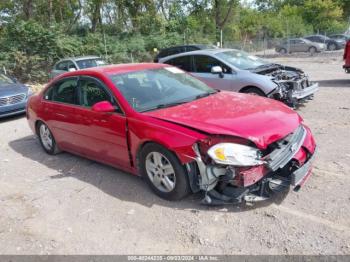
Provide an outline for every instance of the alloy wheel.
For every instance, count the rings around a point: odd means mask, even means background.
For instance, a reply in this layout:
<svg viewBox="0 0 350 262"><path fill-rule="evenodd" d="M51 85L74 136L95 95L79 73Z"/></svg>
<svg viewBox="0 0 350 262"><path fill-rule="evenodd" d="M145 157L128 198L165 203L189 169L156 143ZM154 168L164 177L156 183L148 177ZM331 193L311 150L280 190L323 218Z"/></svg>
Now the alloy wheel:
<svg viewBox="0 0 350 262"><path fill-rule="evenodd" d="M158 152L151 152L147 155L145 165L147 174L152 183L156 188L162 192L168 193L174 190L176 183L176 177L174 169L172 165L168 159L162 154Z"/></svg>
<svg viewBox="0 0 350 262"><path fill-rule="evenodd" d="M332 51L336 50L336 45L334 44L330 44L329 46L329 50Z"/></svg>
<svg viewBox="0 0 350 262"><path fill-rule="evenodd" d="M40 127L39 131L40 133L40 138L42 142L42 143L45 148L46 149L50 151L51 150L53 145L53 141L50 130L48 128L45 124L42 124Z"/></svg>

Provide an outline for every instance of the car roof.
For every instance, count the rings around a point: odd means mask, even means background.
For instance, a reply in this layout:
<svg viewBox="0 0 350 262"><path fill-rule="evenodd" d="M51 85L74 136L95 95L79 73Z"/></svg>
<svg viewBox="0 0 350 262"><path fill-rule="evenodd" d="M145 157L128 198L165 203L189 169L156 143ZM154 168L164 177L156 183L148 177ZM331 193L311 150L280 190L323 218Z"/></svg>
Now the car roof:
<svg viewBox="0 0 350 262"><path fill-rule="evenodd" d="M92 59L102 59L98 56L80 56L78 57L69 57L61 59L56 63L58 63L64 61L70 60L77 61Z"/></svg>
<svg viewBox="0 0 350 262"><path fill-rule="evenodd" d="M218 48L214 49L206 49L193 51L176 54L169 56L164 57L159 59L159 61L163 60L167 60L172 58L184 56L193 55L215 55L215 54L227 51L232 51L232 50L236 51L240 51L241 50L233 49L227 49L221 48Z"/></svg>
<svg viewBox="0 0 350 262"><path fill-rule="evenodd" d="M64 73L63 76L76 76L94 73L105 74L105 75L118 74L126 73L131 72L135 72L145 70L161 68L165 67L169 67L169 65L162 64L158 63L135 63L131 64L115 64L97 67L94 67L81 70L74 71L72 72Z"/></svg>
<svg viewBox="0 0 350 262"><path fill-rule="evenodd" d="M213 47L213 45L199 44L185 44L187 45L182 45L172 46L165 48L163 48L159 51L162 51L175 48L184 47L193 47L204 48Z"/></svg>
<svg viewBox="0 0 350 262"><path fill-rule="evenodd" d="M327 38L329 37L324 35L318 34L314 34L316 35L310 35L305 37L305 38L312 37L318 37Z"/></svg>

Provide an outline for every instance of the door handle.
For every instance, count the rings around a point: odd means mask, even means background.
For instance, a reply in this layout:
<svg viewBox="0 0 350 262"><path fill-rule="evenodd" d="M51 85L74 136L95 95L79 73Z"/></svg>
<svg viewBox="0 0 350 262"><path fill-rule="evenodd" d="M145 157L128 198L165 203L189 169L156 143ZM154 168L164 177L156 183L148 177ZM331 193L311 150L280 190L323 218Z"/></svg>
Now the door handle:
<svg viewBox="0 0 350 262"><path fill-rule="evenodd" d="M62 117L66 118L67 116L64 114L60 113L56 113L56 116Z"/></svg>

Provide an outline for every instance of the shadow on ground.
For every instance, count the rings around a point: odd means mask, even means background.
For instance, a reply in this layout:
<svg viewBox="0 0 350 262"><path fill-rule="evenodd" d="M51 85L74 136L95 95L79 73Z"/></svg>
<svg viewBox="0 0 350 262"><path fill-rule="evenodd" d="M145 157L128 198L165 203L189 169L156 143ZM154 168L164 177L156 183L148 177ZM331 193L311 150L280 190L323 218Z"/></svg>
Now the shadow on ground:
<svg viewBox="0 0 350 262"><path fill-rule="evenodd" d="M350 74L348 79L342 79L324 80L319 80L318 82L320 87L335 87L350 88Z"/></svg>
<svg viewBox="0 0 350 262"><path fill-rule="evenodd" d="M8 122L15 121L17 120L25 117L25 113L22 114L11 116L4 117L0 118L0 124L6 123Z"/></svg>
<svg viewBox="0 0 350 262"><path fill-rule="evenodd" d="M48 177L48 179L64 179L68 177L72 177L79 180L92 185L109 195L124 201L133 202L149 207L153 205L160 205L178 209L186 209L195 212L198 210L208 210L225 211L223 207L232 212L243 212L269 205L273 203L277 204L281 203L288 193L282 194L269 201L262 202L251 205L242 204L238 205L209 206L201 205L200 200L204 197L200 193L191 195L185 199L177 202L170 202L159 198L152 193L142 178L132 175L111 167L77 156L65 152L54 156L50 156L44 152L38 140L35 136L29 136L9 142L9 145L12 149L23 156L39 163L51 169L55 170L56 174Z"/></svg>

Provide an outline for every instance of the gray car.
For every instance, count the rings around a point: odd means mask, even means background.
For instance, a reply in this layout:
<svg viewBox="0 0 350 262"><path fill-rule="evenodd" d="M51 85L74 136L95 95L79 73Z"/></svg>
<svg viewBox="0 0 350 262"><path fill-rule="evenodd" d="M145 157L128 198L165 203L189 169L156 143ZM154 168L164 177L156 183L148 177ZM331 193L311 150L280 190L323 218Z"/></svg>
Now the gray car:
<svg viewBox="0 0 350 262"><path fill-rule="evenodd" d="M83 69L100 66L103 66L107 64L103 59L97 56L86 56L82 57L75 57L63 59L57 62L50 73L50 78L53 78L61 74L65 73L69 71L74 71L78 70Z"/></svg>
<svg viewBox="0 0 350 262"><path fill-rule="evenodd" d="M311 82L306 74L299 69L268 62L257 57L241 51L232 49L213 49L211 50L203 50L174 55L160 59L159 62L176 66L185 71L189 72L210 86L216 89L246 93L264 96L276 99L284 102L289 105L294 106L299 102L309 99L318 89L318 84Z"/></svg>
<svg viewBox="0 0 350 262"><path fill-rule="evenodd" d="M289 39L282 42L278 45L275 47L276 52L283 54L289 53L304 52L308 52L312 54L317 52L321 52L325 50L326 48L326 44L322 43L311 42L310 40L302 38L296 38L292 39Z"/></svg>
<svg viewBox="0 0 350 262"><path fill-rule="evenodd" d="M32 92L29 87L25 85L20 83L16 80L11 78L4 74L0 73L0 118L25 113L27 101Z"/></svg>

